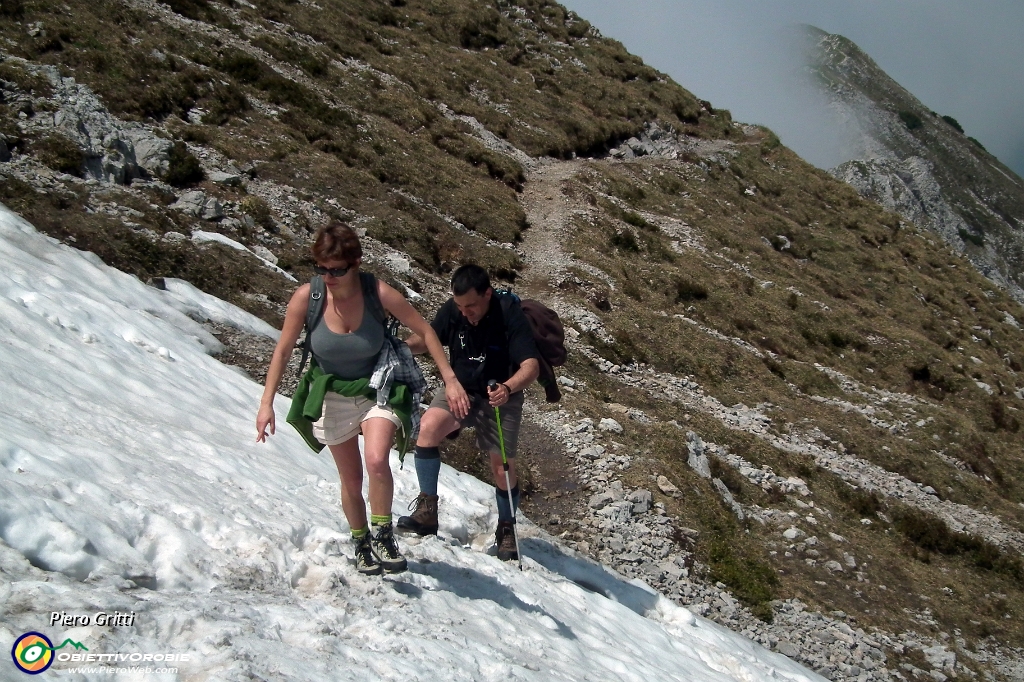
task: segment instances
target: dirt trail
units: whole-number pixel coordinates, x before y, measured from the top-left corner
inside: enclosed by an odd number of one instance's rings
[[[574,262],[565,252],[563,246],[570,233],[570,222],[573,215],[579,213],[588,213],[589,206],[565,193],[565,184],[581,169],[581,161],[552,161],[536,167],[529,175],[525,184],[521,202],[526,213],[529,228],[525,232],[525,238],[520,250],[524,253],[526,266],[523,271],[521,288],[532,296],[544,299],[557,284],[565,270]]]

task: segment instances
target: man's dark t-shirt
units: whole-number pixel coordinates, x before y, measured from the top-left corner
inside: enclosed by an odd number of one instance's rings
[[[496,293],[492,295],[488,311],[476,326],[471,325],[458,309],[453,299],[449,299],[439,310],[431,323],[442,344],[449,348],[450,362],[458,380],[469,394],[486,395],[486,383],[492,379],[500,383],[506,381],[517,371],[524,360],[539,357],[528,320],[517,303],[502,305],[501,297],[508,295]]]

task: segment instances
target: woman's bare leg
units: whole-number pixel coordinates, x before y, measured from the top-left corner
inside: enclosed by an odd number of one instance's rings
[[[369,482],[369,499],[371,515],[391,515],[394,490],[393,476],[391,471],[389,455],[397,428],[390,420],[380,417],[375,417],[361,422],[364,439],[364,455]]]
[[[362,494],[362,484],[363,468],[359,453],[357,436],[340,444],[328,446],[332,455],[339,473],[341,484],[341,500],[344,513],[351,529],[356,530],[368,527],[365,503]]]

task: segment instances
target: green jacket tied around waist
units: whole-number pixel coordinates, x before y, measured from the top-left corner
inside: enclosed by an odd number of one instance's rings
[[[293,396],[286,421],[294,427],[313,450],[319,453],[325,446],[313,436],[313,424],[321,418],[326,392],[331,391],[345,397],[362,396],[374,402],[377,398],[377,390],[370,387],[370,377],[353,380],[345,380],[324,372],[313,362],[307,372],[303,375]],[[409,449],[412,429],[413,394],[405,384],[396,383],[391,386],[388,405],[403,424],[396,435],[396,447],[402,460]]]

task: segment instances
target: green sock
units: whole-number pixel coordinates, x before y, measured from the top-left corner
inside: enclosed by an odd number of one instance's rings
[[[364,537],[369,533],[369,529],[365,527],[360,529],[351,529],[351,535],[353,539],[358,540]]]
[[[392,523],[392,514],[382,515],[371,514],[371,525],[375,528],[382,526],[387,525]]]

